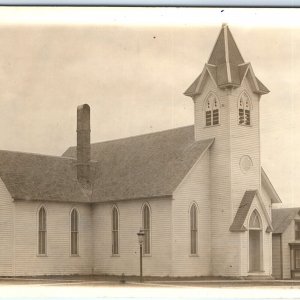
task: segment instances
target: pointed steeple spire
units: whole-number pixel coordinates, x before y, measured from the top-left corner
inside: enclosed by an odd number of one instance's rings
[[[237,65],[245,63],[229,29],[227,24],[223,24],[220,32],[212,52],[208,61],[208,64],[217,65],[228,64]]]
[[[245,63],[245,62],[237,46],[230,30],[227,24],[223,24],[217,39],[207,63],[204,67],[203,71],[186,91],[184,94],[192,97],[195,95],[200,94],[204,83],[204,79],[208,74],[220,88],[233,87],[239,87],[247,73],[250,72],[255,92],[259,94],[267,94],[269,91],[256,77],[253,71],[250,63]]]

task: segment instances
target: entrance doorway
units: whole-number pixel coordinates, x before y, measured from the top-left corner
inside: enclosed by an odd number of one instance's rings
[[[259,214],[255,209],[250,216],[249,227],[249,271],[251,272],[255,272],[262,271],[262,231],[261,220]]]

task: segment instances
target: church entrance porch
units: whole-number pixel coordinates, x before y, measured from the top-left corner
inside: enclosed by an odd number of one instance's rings
[[[262,234],[260,217],[257,211],[258,210],[254,210],[251,215],[249,223],[249,272],[261,272],[262,270]]]

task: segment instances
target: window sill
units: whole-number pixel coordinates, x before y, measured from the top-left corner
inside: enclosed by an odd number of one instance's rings
[[[120,254],[112,254],[111,257],[120,257]]]
[[[189,254],[189,257],[199,257],[199,255],[197,254]]]
[[[216,124],[214,125],[206,125],[205,124],[204,129],[208,128],[221,126],[221,124]]]
[[[80,257],[80,255],[78,254],[71,254],[70,257]]]
[[[46,254],[38,254],[35,256],[40,257],[48,257],[48,255]]]
[[[153,255],[149,254],[143,254],[143,257],[151,257]]]
[[[258,271],[248,271],[248,274],[254,275],[258,274],[258,275],[266,272],[264,270],[260,270]]]
[[[239,126],[248,127],[253,127],[251,123],[250,125],[244,124],[240,124],[238,123]]]

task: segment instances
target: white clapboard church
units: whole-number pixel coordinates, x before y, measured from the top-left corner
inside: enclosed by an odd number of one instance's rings
[[[195,125],[186,127],[99,143],[90,144],[90,108],[86,104],[77,108],[77,147],[71,147],[60,157],[8,151],[0,151],[0,276],[86,274],[112,274],[139,275],[139,248],[137,233],[142,227],[145,233],[143,256],[144,274],[160,276],[270,276],[272,272],[272,233],[271,212],[272,204],[281,201],[261,166],[259,105],[261,96],[269,92],[256,76],[250,63],[244,61],[228,27],[225,23],[218,36],[212,52],[202,71],[185,93],[194,103]]]

